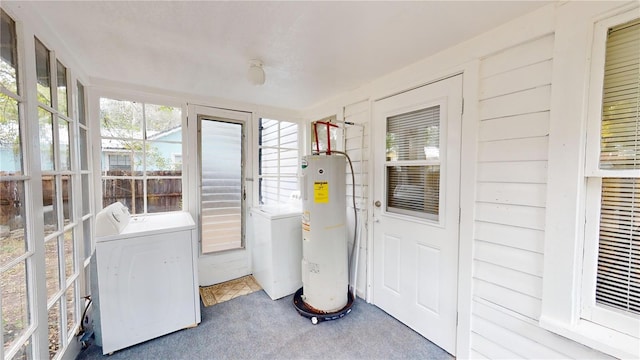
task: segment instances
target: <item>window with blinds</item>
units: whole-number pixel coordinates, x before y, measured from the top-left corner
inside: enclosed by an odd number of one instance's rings
[[[604,77],[599,168],[603,171],[601,186],[597,274],[596,287],[596,303],[616,308],[629,313],[640,314],[640,179],[637,175],[640,167],[640,19],[610,29],[607,40]],[[607,170],[618,170],[618,174],[608,176]]]
[[[299,167],[298,132],[298,124],[284,121],[262,118],[259,120],[258,179],[259,204],[264,205],[276,205],[289,203],[292,195],[299,191],[297,171]]]
[[[440,191],[440,106],[434,106],[387,118],[386,131],[386,160],[385,165],[387,212],[403,214],[437,221],[439,217]]]

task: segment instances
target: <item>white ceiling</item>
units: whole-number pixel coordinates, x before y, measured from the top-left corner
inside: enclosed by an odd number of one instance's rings
[[[294,109],[303,109],[336,94],[359,87],[381,76],[429,56],[542,6],[549,2],[502,1],[492,2],[481,1],[349,2],[236,2],[186,2],[178,1],[148,2],[132,1],[68,2],[46,1],[31,4],[65,43],[89,76],[104,79],[205,96]],[[266,85],[254,87],[245,79],[250,60],[258,57],[265,63]]]

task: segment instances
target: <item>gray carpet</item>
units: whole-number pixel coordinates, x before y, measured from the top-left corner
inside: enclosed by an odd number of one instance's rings
[[[202,322],[198,327],[179,331],[117,352],[104,358],[99,347],[92,345],[79,354],[77,360],[164,359],[170,360],[179,359],[452,359],[452,356],[419,335],[378,308],[357,299],[350,314],[341,319],[312,325],[310,320],[299,315],[292,304],[292,295],[273,302],[263,290],[216,305],[202,309]]]

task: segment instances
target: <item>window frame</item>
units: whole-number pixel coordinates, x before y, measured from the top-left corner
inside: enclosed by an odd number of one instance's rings
[[[112,150],[104,151],[100,144],[100,151],[95,152],[93,169],[101,176],[95,176],[94,186],[97,190],[95,202],[96,209],[103,209],[103,195],[102,188],[104,179],[125,179],[135,181],[142,181],[143,193],[143,211],[134,214],[132,210],[132,216],[143,216],[167,212],[184,211],[188,210],[187,175],[187,166],[182,162],[181,176],[168,176],[148,175],[146,164],[143,165],[142,175],[131,174],[127,175],[105,176],[103,171],[108,170],[109,164],[104,164],[102,160],[103,155],[107,155],[106,161],[108,162],[108,155],[114,154],[118,152]],[[148,144],[157,142],[142,129],[142,139],[103,137],[101,132],[100,101],[102,99],[138,103],[142,104],[144,113],[144,106],[165,106],[180,109],[181,113],[181,135],[180,146],[183,157],[187,150],[187,138],[185,132],[187,128],[187,104],[174,98],[121,91],[112,91],[108,89],[97,89],[92,92],[89,100],[91,108],[90,115],[95,117],[92,124],[97,129],[92,137],[93,143],[102,144],[102,139],[113,140],[133,140]],[[148,203],[147,182],[162,179],[180,179],[181,183],[182,205],[179,210],[149,212]],[[165,143],[177,144],[179,142],[167,141],[161,141]],[[171,161],[174,156],[171,154]]]
[[[601,323],[602,315],[608,317],[615,312],[594,313],[584,307],[589,276],[593,276],[594,262],[594,237],[597,245],[598,235],[593,228],[586,228],[586,218],[595,219],[599,225],[599,183],[587,179],[605,175],[593,166],[594,159],[597,168],[599,162],[600,128],[606,33],[609,28],[638,18],[638,3],[629,3],[621,6],[617,4],[598,4],[586,10],[575,8],[572,3],[559,9],[559,19],[563,26],[557,29],[555,42],[552,105],[549,142],[548,184],[543,280],[542,307],[539,322],[541,327],[613,356],[624,358],[640,358],[640,350],[637,346],[640,332],[625,325],[620,329],[611,328],[611,322]],[[635,170],[627,171],[606,171],[606,177],[633,177]],[[575,36],[581,33],[589,34],[581,38]]]
[[[256,185],[255,192],[256,196],[255,198],[256,206],[277,206],[288,205],[279,202],[275,204],[270,203],[262,204],[261,193],[261,181],[265,176],[260,174],[261,168],[261,158],[260,153],[263,148],[277,150],[279,154],[281,150],[288,151],[293,150],[297,151],[298,164],[299,164],[302,156],[303,147],[302,144],[302,125],[300,121],[280,117],[266,116],[257,116],[256,127],[256,148],[255,152],[256,164],[255,173]],[[262,120],[267,120],[276,121],[280,124],[282,122],[294,124],[297,126],[296,134],[297,140],[297,148],[295,149],[281,146],[281,136],[278,135],[278,146],[263,146],[261,142],[261,130],[260,128]],[[289,179],[295,179],[297,185],[298,193],[300,190],[299,171],[297,171],[295,175],[282,175],[280,171],[280,154],[278,157],[278,174],[266,176],[266,178],[273,179],[278,182],[278,199],[280,196],[280,181],[282,178]],[[278,131],[281,131],[280,126],[278,126]]]

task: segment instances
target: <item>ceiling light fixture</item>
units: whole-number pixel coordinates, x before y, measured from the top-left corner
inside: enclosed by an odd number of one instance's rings
[[[265,74],[262,61],[257,59],[253,59],[250,63],[250,66],[247,73],[247,78],[249,82],[257,86],[265,84]]]

